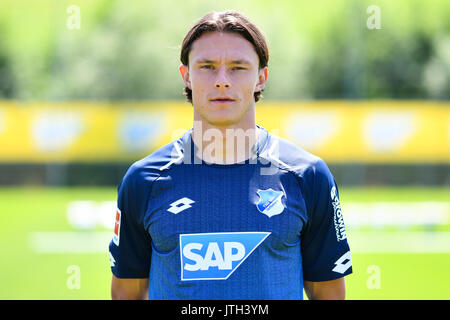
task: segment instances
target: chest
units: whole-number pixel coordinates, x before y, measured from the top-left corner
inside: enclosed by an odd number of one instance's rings
[[[146,211],[144,224],[152,239],[152,246],[161,253],[167,253],[176,249],[179,243],[180,235],[187,234],[235,232],[270,232],[269,244],[276,249],[293,246],[299,242],[301,232],[307,220],[305,204],[298,181],[292,173],[283,171],[272,175],[262,175],[259,166],[241,166],[228,169],[206,167],[193,165],[178,169],[163,175],[154,183]]]

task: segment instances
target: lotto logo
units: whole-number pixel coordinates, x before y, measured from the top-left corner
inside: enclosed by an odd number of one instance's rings
[[[335,267],[331,270],[338,273],[343,274],[352,266],[351,254],[350,251],[348,251],[340,257],[334,264],[335,264]]]
[[[229,233],[214,233],[184,234],[180,234],[181,280],[226,280],[248,257],[270,234],[270,232],[231,232]]]
[[[192,207],[191,205],[196,202],[186,197],[184,197],[170,204],[170,208],[166,210],[174,214],[177,214],[187,209]]]

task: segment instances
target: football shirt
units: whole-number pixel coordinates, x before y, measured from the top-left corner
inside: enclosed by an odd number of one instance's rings
[[[145,158],[136,162],[128,169],[118,189],[118,207],[113,238],[109,246],[112,272],[117,278],[149,278],[149,299],[303,299],[303,281],[325,281],[342,277],[352,272],[351,258],[335,180],[323,160],[305,151],[292,143],[271,134],[258,125],[258,139],[253,148],[255,155],[244,162],[226,165],[206,163],[197,156],[198,150],[191,137],[192,128],[177,140],[164,146]]]

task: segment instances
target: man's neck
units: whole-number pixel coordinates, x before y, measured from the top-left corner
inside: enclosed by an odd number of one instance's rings
[[[254,156],[254,147],[258,140],[259,130],[254,122],[246,125],[241,124],[237,125],[219,126],[212,125],[204,121],[194,120],[192,135],[193,141],[197,148],[197,157],[208,163],[227,164],[241,163]]]

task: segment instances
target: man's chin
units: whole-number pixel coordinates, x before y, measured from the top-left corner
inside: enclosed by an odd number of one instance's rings
[[[206,119],[207,123],[212,126],[221,127],[225,127],[234,125],[238,123],[239,121],[236,120],[231,118],[214,118],[212,119]]]
[[[218,126],[218,127],[235,125],[235,124],[239,123],[240,119],[237,115],[233,115],[228,112],[220,112],[220,111],[213,114],[204,115],[202,118],[210,125],[213,126]]]

